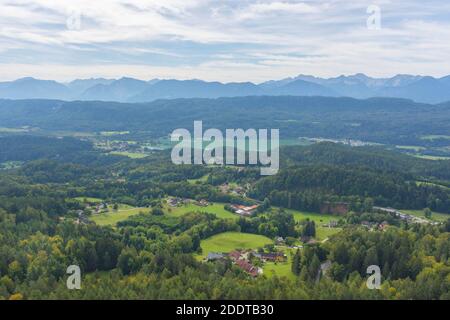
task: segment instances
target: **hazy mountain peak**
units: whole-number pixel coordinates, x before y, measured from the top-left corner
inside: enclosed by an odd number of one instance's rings
[[[279,80],[270,80],[257,85],[251,82],[234,82],[224,83],[216,81],[206,81],[199,79],[180,80],[176,79],[154,79],[146,81],[128,77],[124,77],[117,79],[93,78],[85,79],[77,79],[65,84],[50,80],[41,80],[31,77],[27,77],[7,82],[0,82],[0,98],[16,99],[41,98],[72,100],[94,100],[130,102],[144,102],[159,99],[192,98],[213,98],[224,97],[285,95],[296,96],[344,96],[356,98],[387,97],[410,99],[418,102],[437,103],[450,101],[450,76],[444,77],[438,79],[430,76],[399,74],[389,78],[374,78],[362,73],[358,73],[351,75],[342,75],[332,78],[322,78],[311,75],[300,74],[294,77],[290,77]]]

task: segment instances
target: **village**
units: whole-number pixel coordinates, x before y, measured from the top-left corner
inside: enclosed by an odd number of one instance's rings
[[[278,265],[280,267],[289,264],[291,259],[286,255],[301,249],[305,246],[315,245],[321,242],[326,242],[328,237],[320,239],[314,236],[301,235],[293,242],[278,236],[272,239],[272,245],[250,246],[244,249],[238,247],[226,248],[221,244],[212,250],[205,251],[202,259],[205,263],[218,262],[230,262],[253,278],[263,275],[265,271],[271,270]],[[190,210],[204,211],[219,214],[218,209],[223,214],[227,214],[226,218],[235,216],[235,220],[241,217],[249,218],[259,213],[263,203],[247,198],[249,205],[233,203],[215,203],[205,199],[192,199],[180,197],[168,197],[163,202],[168,214],[182,214]],[[113,214],[117,211],[117,205],[112,205],[100,199],[80,199],[85,208],[76,211],[75,224],[88,224],[97,216]],[[328,230],[342,230],[342,218],[350,211],[350,204],[343,202],[324,202],[320,208],[320,215],[329,218],[316,227]],[[435,222],[390,208],[378,207],[374,206],[372,212],[386,213],[397,219],[408,223],[427,224],[437,224]],[[386,231],[390,226],[388,222],[361,221],[358,223],[370,232],[375,231]],[[219,186],[219,190],[225,193],[230,193],[244,197],[248,188],[226,183]],[[329,267],[329,262],[321,263],[319,276],[324,275]],[[223,249],[231,251],[223,252],[219,249]]]
[[[253,277],[256,277],[263,274],[263,269],[259,266],[255,266],[253,262],[258,262],[261,264],[268,262],[281,263],[287,261],[287,255],[281,252],[261,252],[253,250],[236,250],[228,253],[224,253],[210,252],[205,259],[206,262],[223,261],[227,259],[231,260],[232,263]]]

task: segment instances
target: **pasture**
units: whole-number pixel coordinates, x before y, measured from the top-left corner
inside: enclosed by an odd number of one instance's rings
[[[97,213],[93,213],[90,220],[101,226],[110,225],[115,226],[119,222],[125,220],[129,217],[141,213],[149,213],[149,208],[143,208],[133,207],[125,205],[119,205],[119,209],[116,211],[112,209],[112,207],[108,206],[108,212],[96,214]]]
[[[164,210],[166,214],[170,216],[174,216],[178,217],[190,212],[205,212],[209,213],[214,214],[219,218],[224,219],[238,219],[239,216],[228,211],[224,209],[224,203],[213,203],[205,207],[195,205],[193,202],[188,204],[177,207],[172,207],[164,204]]]
[[[147,154],[134,152],[125,152],[113,151],[108,154],[116,155],[125,156],[132,159],[139,159],[144,158],[148,156]]]
[[[274,242],[265,236],[245,233],[235,232],[225,232],[213,236],[207,239],[201,241],[202,254],[201,256],[202,258],[206,257],[209,252],[222,252],[226,253],[238,249],[256,249],[260,247],[263,247],[268,244],[272,244]]]
[[[450,218],[450,214],[449,214],[433,212],[430,220],[435,221],[441,221],[441,222],[445,221]],[[424,212],[423,210],[402,210],[400,211],[409,214],[422,218],[429,219],[425,217]]]

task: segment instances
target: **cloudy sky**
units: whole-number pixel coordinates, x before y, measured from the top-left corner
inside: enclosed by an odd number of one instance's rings
[[[113,78],[128,76],[142,79],[165,78],[217,80],[222,81],[260,81],[304,74],[326,77],[363,72],[372,76],[383,77],[401,73],[441,76],[450,74],[450,0],[352,0],[317,0],[303,1],[269,0],[252,1],[240,0],[42,0],[27,1],[17,0],[0,0],[0,80],[9,80],[27,76],[65,81],[77,78],[104,77]]]

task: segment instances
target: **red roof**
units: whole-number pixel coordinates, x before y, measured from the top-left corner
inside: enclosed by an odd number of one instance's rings
[[[233,251],[229,253],[229,256],[233,259],[237,260],[241,257],[241,253],[238,251]]]
[[[237,260],[236,263],[237,267],[238,266],[248,273],[253,276],[257,276],[258,274],[258,269],[252,265],[248,262],[244,260]]]

